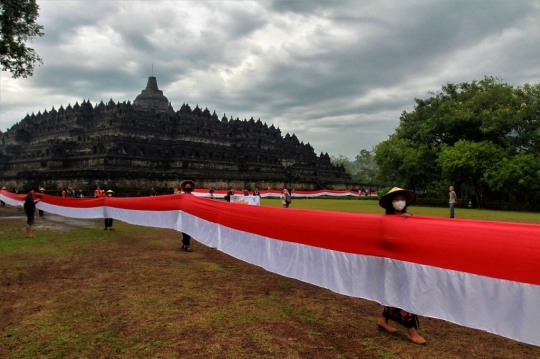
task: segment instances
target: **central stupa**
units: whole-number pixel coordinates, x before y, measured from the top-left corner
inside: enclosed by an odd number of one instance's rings
[[[152,109],[160,111],[166,111],[170,104],[166,96],[164,96],[162,91],[158,89],[157,81],[156,77],[148,77],[147,87],[135,99],[133,104],[135,108],[147,110]]]

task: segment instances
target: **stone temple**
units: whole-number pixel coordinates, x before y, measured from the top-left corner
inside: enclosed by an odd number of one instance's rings
[[[85,99],[83,103],[28,115],[4,133],[0,131],[0,185],[9,189],[42,186],[50,191],[71,186],[77,189],[92,190],[97,185],[127,194],[146,193],[151,186],[165,193],[185,179],[192,179],[197,183],[197,187],[223,189],[229,188],[242,189],[292,188],[300,190],[333,189],[351,189],[354,185],[344,168],[332,165],[328,153],[316,155],[312,146],[299,140],[295,135],[282,135],[280,129],[255,119],[242,120],[218,116],[215,112],[183,104],[177,112],[158,87],[156,77],[149,77],[146,88],[133,101],[98,103],[94,105]]]

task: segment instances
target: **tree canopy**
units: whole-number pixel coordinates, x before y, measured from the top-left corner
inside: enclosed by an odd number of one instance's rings
[[[540,153],[540,84],[514,87],[490,76],[481,80],[458,84],[447,84],[438,92],[426,99],[415,99],[414,111],[401,113],[399,128],[389,138],[376,147],[375,160],[379,169],[376,177],[382,182],[396,184],[415,190],[438,191],[450,185],[460,189],[463,194],[476,195],[481,200],[487,196],[491,199],[522,201],[526,203],[539,200],[540,164],[537,158]]]
[[[35,63],[42,63],[42,60],[33,48],[28,47],[26,43],[37,36],[43,36],[43,26],[36,24],[39,7],[35,0],[0,0],[0,62],[3,71],[8,71],[12,73],[13,78],[33,76]]]
[[[374,151],[369,151],[365,149],[362,149],[359,154],[355,156],[355,160],[352,161],[344,155],[330,156],[332,163],[337,166],[342,166],[345,170],[345,171],[351,175],[352,180],[362,185],[375,184],[379,183],[375,179],[375,174],[377,170],[377,166],[374,159]]]

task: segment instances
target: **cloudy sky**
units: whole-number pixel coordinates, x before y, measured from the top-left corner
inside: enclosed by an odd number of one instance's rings
[[[1,72],[0,103],[0,130],[4,131],[29,114],[90,99],[91,102],[133,100],[145,87],[152,70],[160,88],[176,110],[186,103],[240,119],[253,117],[280,128],[284,134],[295,133],[300,140],[314,146],[316,153],[342,154],[352,159],[362,149],[369,149],[387,138],[398,125],[400,113],[413,110],[414,98],[426,98],[447,83],[469,82],[487,76],[496,76],[516,86],[540,82],[540,1],[509,0],[417,1],[329,1],[306,0],[293,1],[269,0],[248,1],[226,0],[215,1],[85,0],[37,0],[40,10],[38,23],[44,26],[45,36],[34,40],[32,45],[44,61],[31,78],[13,80],[10,73]]]

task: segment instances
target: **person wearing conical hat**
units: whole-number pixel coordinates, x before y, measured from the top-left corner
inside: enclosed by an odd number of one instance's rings
[[[109,230],[113,231],[114,230],[113,225],[113,218],[105,218],[104,221],[105,226],[104,230]],[[106,197],[112,197],[114,193],[115,192],[109,189],[106,193]]]
[[[195,182],[191,180],[184,180],[180,185],[180,189],[181,193],[191,195],[193,190],[195,189]],[[187,252],[192,252],[192,250],[190,246],[190,242],[191,236],[183,231],[182,234],[182,249],[186,251]]]
[[[384,307],[383,313],[376,323],[387,331],[393,333],[397,331],[397,329],[389,325],[388,320],[390,319],[404,326],[408,329],[408,339],[416,344],[426,344],[426,340],[418,334],[416,330],[419,325],[418,316],[414,314],[405,311],[399,308],[391,307]],[[380,206],[385,209],[387,215],[397,215],[405,219],[413,215],[407,212],[407,207],[415,201],[416,197],[414,192],[396,187],[394,187],[385,195],[379,201]]]

